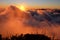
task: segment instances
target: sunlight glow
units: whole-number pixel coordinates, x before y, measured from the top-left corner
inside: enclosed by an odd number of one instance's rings
[[[21,9],[19,10],[25,11],[26,11],[26,10],[25,6],[21,5],[19,8]]]

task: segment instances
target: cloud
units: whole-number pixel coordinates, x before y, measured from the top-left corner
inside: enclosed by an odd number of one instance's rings
[[[50,12],[46,10],[41,10],[45,12],[42,12],[42,14],[39,14],[36,9],[36,11],[29,10],[30,14],[27,14],[30,16],[29,19],[25,20],[24,23],[26,25],[32,26],[33,27],[37,27],[37,28],[43,25],[40,24],[44,23],[43,24],[49,25],[51,28],[52,25],[56,25],[60,24],[60,17],[57,13],[57,15],[53,13],[55,12],[50,11],[52,12]],[[45,23],[42,22],[47,22]]]
[[[32,27],[37,27],[37,28],[41,26],[41,23],[45,21],[44,15],[40,14],[37,13],[39,12],[30,10],[29,12],[31,12],[27,15],[29,15],[29,19],[25,20],[24,23],[26,25],[28,25]]]

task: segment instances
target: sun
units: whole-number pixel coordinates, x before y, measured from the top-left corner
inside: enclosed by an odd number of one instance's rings
[[[19,7],[21,9],[19,10],[26,11],[26,7],[22,5]]]

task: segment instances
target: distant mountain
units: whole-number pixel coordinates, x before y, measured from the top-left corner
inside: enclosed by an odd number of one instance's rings
[[[0,16],[5,15],[9,16],[7,15],[9,15],[10,18],[15,18],[13,17],[17,18],[15,17],[22,18],[27,14],[25,12],[20,10],[20,9],[15,6],[10,5],[12,6],[7,7],[4,12],[0,13]]]
[[[12,14],[10,15],[15,17],[24,15],[25,12],[22,11],[15,6],[11,6],[13,5],[9,6],[5,11],[6,11],[6,13]]]
[[[23,11],[22,11],[18,8],[16,6],[12,6],[12,5],[8,7],[4,10],[4,11],[0,13],[0,23],[3,23],[8,21],[9,20],[13,20],[17,18],[18,19],[24,18],[25,16],[25,19],[27,14]]]

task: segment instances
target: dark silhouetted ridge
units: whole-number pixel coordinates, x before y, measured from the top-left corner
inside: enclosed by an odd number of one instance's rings
[[[51,40],[51,38],[42,34],[26,34],[24,35],[22,34],[20,35],[16,36],[18,35],[13,36],[9,39],[7,36],[4,40]],[[2,40],[3,39],[1,34],[0,36],[0,40]]]

